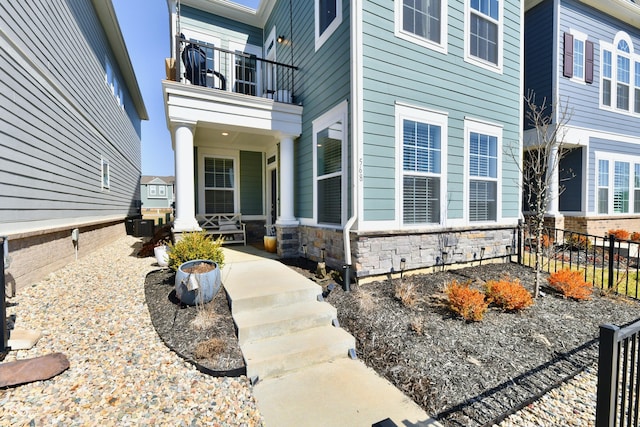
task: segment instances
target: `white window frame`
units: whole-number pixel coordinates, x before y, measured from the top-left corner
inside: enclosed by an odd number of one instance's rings
[[[147,194],[148,198],[156,198],[158,197],[157,186],[156,184],[149,184],[147,187]]]
[[[573,37],[573,74],[570,80],[577,83],[585,83],[586,61],[586,43],[589,35],[574,29],[570,28],[569,32]],[[582,76],[576,76],[576,55],[576,43],[582,43],[582,60],[580,65],[582,69]]]
[[[348,176],[347,172],[348,162],[348,154],[347,150],[348,142],[348,102],[345,100],[314,120],[312,121],[313,141],[313,223],[319,226],[336,227],[336,224],[332,224],[320,223],[318,217],[318,182],[327,176],[318,177],[318,170],[317,163],[318,159],[317,146],[317,137],[318,133],[335,123],[341,120],[343,129],[342,132],[341,169],[340,173],[330,174],[334,177],[341,176],[341,227],[345,224],[347,219],[348,197]]]
[[[102,156],[101,161],[101,176],[100,180],[101,184],[101,189],[104,190],[110,190],[111,183],[110,178],[110,162]]]
[[[448,113],[413,105],[396,102],[395,109],[396,171],[396,194],[398,198],[396,205],[396,217],[401,228],[437,228],[446,223],[447,217],[446,205],[447,195],[447,170],[448,128]],[[403,179],[405,175],[403,163],[403,124],[404,120],[409,120],[422,123],[439,126],[441,129],[440,170],[440,174],[412,172],[407,172],[406,175],[440,176],[440,219],[438,223],[404,223],[403,209],[404,203]]]
[[[440,18],[440,42],[438,43],[410,32],[404,30],[403,21],[403,12],[404,0],[395,0],[395,36],[397,37],[444,54],[447,54],[448,38],[448,0],[440,0],[441,15]]]
[[[111,62],[107,56],[105,56],[105,82],[109,88],[116,101],[122,110],[124,107],[124,95],[123,90],[114,68],[111,64]]]
[[[503,60],[504,54],[503,50],[504,28],[504,8],[503,6],[504,0],[498,0],[499,6],[499,18],[497,22],[486,15],[482,15],[484,19],[488,19],[492,22],[496,22],[498,25],[498,39],[497,41],[498,61],[497,65],[491,62],[475,56],[472,56],[470,52],[471,30],[471,13],[478,13],[473,9],[471,7],[470,0],[465,0],[465,9],[464,22],[465,26],[464,35],[464,61],[490,71],[502,74],[503,70]]]
[[[158,197],[162,198],[166,198],[167,196],[167,189],[165,185],[161,184],[159,185],[158,186]]]
[[[336,16],[329,26],[321,33],[319,16],[320,14],[320,0],[315,0],[314,3],[315,40],[315,51],[318,51],[320,48],[336,30],[340,25],[342,21],[342,0],[335,0],[336,4]]]
[[[199,213],[205,214],[206,210],[205,196],[206,192],[205,179],[205,158],[214,158],[229,159],[233,160],[234,172],[233,178],[234,206],[235,213],[241,213],[240,198],[240,172],[239,170],[240,166],[239,151],[235,150],[219,149],[215,149],[200,147],[198,150],[198,207]]]
[[[496,224],[502,222],[502,180],[503,158],[503,126],[498,124],[472,118],[465,118],[464,125],[464,185],[463,189],[464,211],[464,219],[465,223],[471,225]],[[469,164],[470,160],[470,139],[471,133],[478,133],[484,135],[493,136],[497,138],[497,154],[496,177],[471,177]],[[496,219],[487,221],[471,221],[469,204],[470,200],[469,188],[471,180],[476,180],[496,182]]]
[[[258,46],[245,43],[229,42],[229,50],[234,52],[230,65],[231,69],[229,74],[232,78],[227,80],[227,85],[231,85],[231,91],[235,92],[235,84],[237,80],[235,61],[235,52],[237,51],[256,56],[256,83],[255,81],[256,92],[255,96],[262,96],[262,87],[261,65],[257,59],[262,55],[262,48]]]
[[[594,213],[598,215],[617,216],[621,216],[638,215],[640,212],[635,212],[635,202],[636,204],[635,192],[636,170],[635,165],[640,163],[640,156],[632,156],[624,154],[601,152],[595,152],[595,159],[596,170],[595,181],[595,194]],[[627,212],[614,212],[615,190],[615,163],[625,163],[629,165],[629,170],[628,193],[629,195]],[[599,188],[605,188],[599,185],[600,172],[600,161],[608,161],[608,174],[607,213],[600,213],[598,208],[599,204]]]
[[[639,117],[640,113],[635,111],[636,96],[640,96],[640,88],[636,83],[636,79],[637,67],[640,67],[640,55],[634,52],[634,47],[631,39],[627,33],[620,31],[615,36],[612,43],[600,42],[600,69],[599,108],[621,114]],[[618,84],[618,57],[623,57],[629,59],[629,109],[624,109],[618,108],[617,90]],[[604,64],[603,60],[605,51],[611,52],[611,78],[604,78]],[[611,105],[605,105],[603,102],[603,94],[604,80],[610,80],[611,84],[611,96],[610,101]],[[618,50],[618,43],[623,40],[626,42],[629,47],[630,52],[628,53]]]

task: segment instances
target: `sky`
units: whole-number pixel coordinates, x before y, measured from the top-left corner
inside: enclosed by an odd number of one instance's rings
[[[150,120],[142,121],[142,175],[163,176],[174,175],[174,155],[171,145],[171,139],[165,118],[161,81],[165,78],[164,59],[170,57],[169,20],[167,0],[112,0],[117,17],[133,66]],[[260,0],[233,0],[237,3],[256,9]]]

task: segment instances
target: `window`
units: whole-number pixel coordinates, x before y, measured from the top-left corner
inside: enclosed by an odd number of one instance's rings
[[[619,32],[614,39],[613,45],[601,41],[601,107],[628,114],[640,114],[640,56],[635,54],[631,40],[625,32]]]
[[[598,214],[619,214],[640,213],[640,157],[636,157],[622,154],[603,154],[597,156],[597,184],[596,205]]]
[[[418,225],[441,224],[444,210],[442,202],[443,198],[445,181],[445,166],[448,118],[446,114],[403,104],[396,104],[396,124],[397,152],[399,176],[399,191],[402,196],[400,203],[400,216],[403,225]]]
[[[598,160],[598,191],[597,198],[598,208],[597,212],[600,214],[608,214],[608,204],[609,172],[609,160]]]
[[[260,80],[260,69],[257,62],[257,57],[261,52],[260,47],[252,45],[229,42],[229,48],[234,51],[233,60],[233,92],[256,96],[262,95],[258,86]]]
[[[315,186],[315,214],[318,224],[342,225],[346,218],[346,180],[345,176],[346,146],[347,105],[346,100],[313,122],[314,164]]]
[[[614,163],[614,180],[613,203],[613,213],[629,213],[629,177],[630,179],[629,163],[616,161]]]
[[[166,198],[166,186],[164,185],[159,185],[149,184],[147,190],[147,196],[150,198]]]
[[[587,40],[587,35],[578,31],[572,29],[564,34],[564,44],[563,75],[570,78],[575,81],[589,83],[593,83],[593,77],[594,65],[593,61],[594,55],[594,47],[593,42]]]
[[[209,157],[204,158],[205,213],[209,214],[218,213],[235,213],[234,160],[229,158]]]
[[[114,69],[112,68],[111,63],[108,58],[105,57],[105,81],[112,93],[118,104],[122,108],[124,108],[124,97],[123,90],[119,82],[118,78]]]
[[[395,2],[395,35],[406,40],[446,53],[447,47],[447,0],[399,0]]]
[[[166,197],[166,186],[164,185],[159,185],[158,188],[158,196],[163,198]]]
[[[101,188],[104,189],[109,189],[110,187],[110,165],[108,161],[103,158],[102,160],[101,158]]]
[[[467,184],[468,216],[470,222],[477,222],[498,221],[499,194],[499,166],[501,162],[500,152],[502,129],[498,126],[469,120],[465,120],[465,138],[467,162],[468,180]]]
[[[340,24],[342,20],[342,0],[315,0],[315,49],[318,50],[337,28]]]
[[[149,185],[148,188],[148,197],[157,197],[157,186],[155,185]]]
[[[466,17],[467,21],[466,25],[467,39],[465,46],[465,59],[495,71],[497,67],[501,72],[502,66],[502,27],[503,23],[502,14],[502,1],[496,0],[467,0],[468,7]]]
[[[634,213],[640,213],[640,164],[635,162],[634,167]]]

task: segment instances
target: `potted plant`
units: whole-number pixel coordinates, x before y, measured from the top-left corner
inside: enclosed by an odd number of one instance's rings
[[[202,304],[211,301],[221,287],[221,279],[220,270],[224,263],[224,258],[221,239],[213,240],[204,232],[184,233],[181,239],[175,244],[170,244],[168,253],[169,267],[176,271],[175,282],[176,296],[184,303],[189,305]]]

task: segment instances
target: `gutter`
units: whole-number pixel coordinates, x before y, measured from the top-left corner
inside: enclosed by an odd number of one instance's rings
[[[358,153],[359,144],[362,140],[361,112],[362,90],[362,17],[361,13],[362,9],[362,0],[353,0],[351,3],[351,65],[351,125],[352,133],[351,137],[352,159],[351,163],[352,175],[351,189],[352,211],[352,215],[345,224],[343,232],[345,265],[344,266],[343,287],[345,291],[350,292],[351,272],[351,265],[352,259],[351,255],[350,234],[352,228],[358,219],[359,205],[358,200],[359,194],[358,189],[360,176],[359,175],[359,169],[360,159]]]

